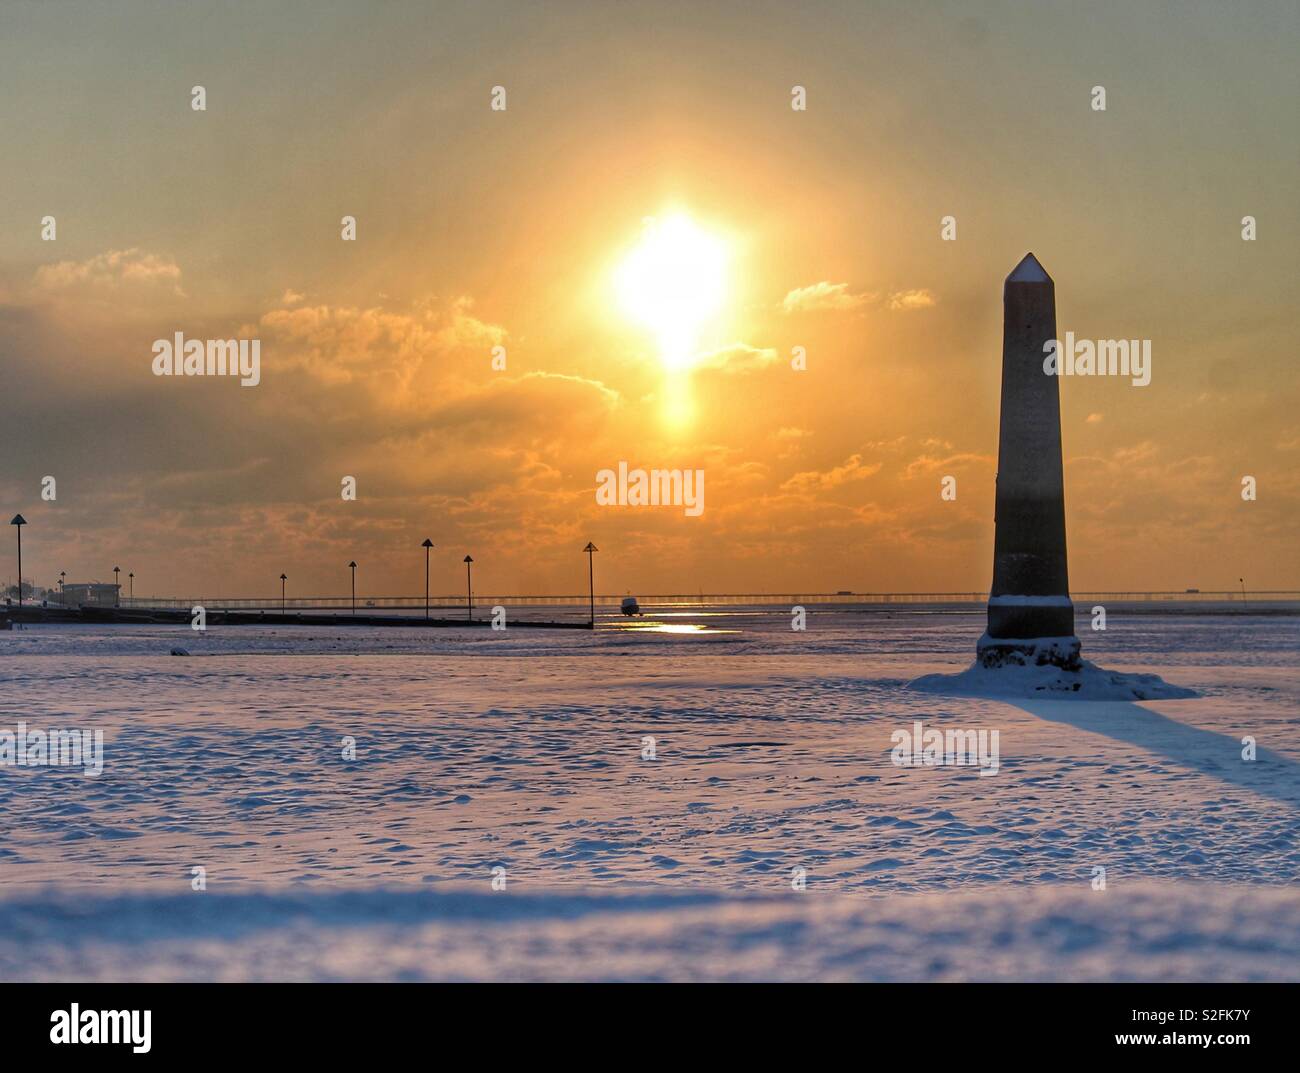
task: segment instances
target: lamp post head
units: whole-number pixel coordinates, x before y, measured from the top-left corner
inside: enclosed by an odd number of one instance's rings
[[[598,551],[598,550],[593,543],[589,542],[583,550],[587,553],[593,553]]]
[[[283,573],[279,576],[279,579],[283,581],[287,580],[287,575]]]
[[[433,543],[430,539],[427,538],[423,541],[421,546],[427,549],[435,547]]]
[[[134,577],[134,573],[133,572],[129,572],[128,576],[129,578],[133,578]]]
[[[20,526],[28,524],[25,518],[20,514],[16,514],[10,521],[10,525]]]
[[[463,561],[467,564],[471,563],[474,561],[471,556],[467,555],[466,556]]]
[[[355,561],[350,561],[348,565],[350,569],[354,569],[358,566],[357,565]]]

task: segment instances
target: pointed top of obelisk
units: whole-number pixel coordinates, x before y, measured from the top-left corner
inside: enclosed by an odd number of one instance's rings
[[[1032,253],[1032,252],[1026,254],[1013,271],[1006,279],[1006,283],[1049,283],[1053,281]]]

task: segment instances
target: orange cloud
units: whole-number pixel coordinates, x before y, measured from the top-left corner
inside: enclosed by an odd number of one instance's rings
[[[180,286],[181,269],[173,259],[134,248],[104,252],[82,261],[62,261],[38,267],[34,282],[34,291],[48,295],[67,295],[75,297],[88,291],[103,294],[134,286],[163,287],[176,296],[185,296]]]
[[[700,356],[696,364],[698,369],[713,369],[728,372],[746,372],[767,367],[774,363],[778,356],[776,350],[769,348],[757,348],[742,342],[736,342],[727,346]]]
[[[929,289],[921,288],[891,293],[889,301],[889,307],[891,311],[912,311],[933,307],[937,302],[937,298]]]
[[[324,383],[341,384],[364,378],[375,388],[374,377],[380,377],[380,388],[409,391],[422,374],[434,375],[437,357],[461,350],[482,348],[486,360],[488,348],[506,340],[506,329],[483,321],[468,313],[473,300],[461,296],[442,309],[426,305],[415,314],[392,312],[379,307],[364,308],[322,305],[273,310],[262,315],[257,325],[266,339],[264,346],[284,368],[299,367]]]
[[[860,454],[855,453],[840,465],[825,471],[806,471],[797,473],[785,481],[781,486],[782,490],[797,493],[805,493],[829,490],[853,481],[865,479],[879,472],[883,463],[864,464]]]
[[[788,292],[782,301],[781,308],[785,314],[826,311],[842,311],[862,308],[874,301],[877,296],[870,294],[856,294],[849,292],[847,283],[833,283],[822,281],[806,287],[797,288]]]

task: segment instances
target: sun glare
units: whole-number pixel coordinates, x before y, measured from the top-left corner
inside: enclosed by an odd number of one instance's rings
[[[673,371],[688,368],[695,357],[702,328],[721,307],[725,292],[727,260],[723,241],[702,230],[682,213],[648,222],[643,240],[633,249],[615,272],[615,285],[619,302],[625,314],[655,334],[664,366]]]

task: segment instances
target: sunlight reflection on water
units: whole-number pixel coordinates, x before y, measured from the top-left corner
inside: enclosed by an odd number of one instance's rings
[[[651,632],[682,635],[701,634],[716,635],[726,633],[737,633],[741,631],[712,628],[702,623],[670,623],[655,621],[623,622],[616,625],[617,629],[625,631],[642,632]]]

